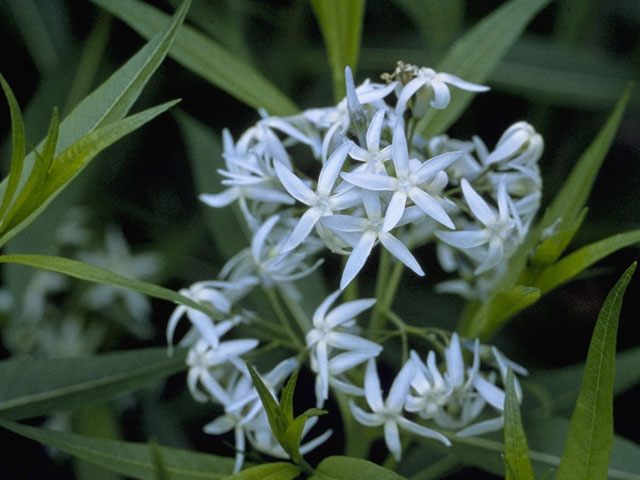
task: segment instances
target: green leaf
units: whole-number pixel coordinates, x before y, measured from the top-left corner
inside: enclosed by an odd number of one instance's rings
[[[366,460],[342,456],[330,456],[321,461],[317,468],[316,472],[309,480],[403,480],[403,477],[387,469]]]
[[[611,115],[602,129],[580,158],[562,187],[545,213],[540,225],[541,229],[547,228],[559,220],[558,229],[565,229],[577,216],[583,208],[589,196],[597,175],[613,140],[631,94],[632,85],[628,85],[618,101]]]
[[[88,133],[101,126],[105,126],[124,117],[141,92],[146,83],[163,59],[189,6],[189,0],[185,0],[182,6],[175,14],[173,20],[166,30],[160,33],[96,90],[82,101],[60,125],[58,143],[58,151],[64,151]],[[47,200],[40,208],[0,237],[0,245],[4,244],[38,216],[51,199]],[[17,189],[19,191],[27,182],[36,162],[36,154],[32,151],[24,160],[24,166]],[[0,195],[6,196],[6,192],[11,190],[12,186],[5,180],[0,185]]]
[[[504,56],[532,19],[551,0],[511,0],[486,17],[456,43],[438,66],[437,71],[454,74],[470,82],[481,83],[485,81],[491,72]],[[419,123],[416,129],[428,138],[444,132],[451,126],[462,113],[475,94],[451,87],[451,102],[445,110],[429,109]]]
[[[568,428],[568,419],[555,417],[550,419],[542,420],[538,419],[529,426],[527,434],[531,461],[537,478],[541,478],[551,470],[555,470],[560,463],[563,446],[563,441]],[[437,448],[443,453],[455,455],[461,465],[475,466],[496,475],[504,475],[505,467],[502,455],[505,449],[504,442],[482,437],[457,437],[451,447],[428,444],[432,448]],[[625,480],[640,480],[640,446],[619,436],[614,436],[611,464],[608,473],[608,479]]]
[[[292,480],[300,475],[299,469],[290,463],[282,462],[276,462],[256,466],[244,470],[232,476],[225,477],[225,480]]]
[[[12,221],[2,226],[3,233],[0,237],[0,247],[7,242],[36,219],[47,206],[86,166],[91,160],[103,150],[124,136],[137,129],[177,103],[177,101],[171,101],[109,124],[91,132],[80,139],[60,154],[52,163],[46,176],[44,185],[41,185],[42,191],[38,192],[37,199],[33,205],[27,204],[34,210],[20,211],[15,211]],[[37,195],[34,191],[31,195]]]
[[[70,115],[61,122],[58,151],[63,151],[92,130],[113,122],[124,117],[135,102],[146,84],[163,60],[173,41],[179,26],[184,19],[190,5],[190,0],[185,0],[175,13],[170,24],[162,31],[157,33],[142,49],[114,73],[103,83],[74,108]]]
[[[18,212],[30,212],[35,210],[40,199],[40,191],[46,183],[46,175],[54,159],[59,132],[59,119],[57,109],[54,109],[51,120],[48,132],[41,154],[37,154],[33,168],[25,184],[14,202],[5,217],[4,224],[10,224],[15,216]]]
[[[146,295],[180,304],[198,310],[215,319],[220,319],[220,315],[210,308],[176,292],[156,285],[128,278],[105,269],[62,257],[25,254],[16,254],[14,255],[0,255],[0,263],[13,263],[25,265],[61,273],[82,280],[128,289]]]
[[[71,419],[71,429],[74,433],[94,437],[117,440],[121,439],[122,434],[120,430],[119,416],[115,411],[114,405],[101,403],[103,404],[93,404],[74,409]],[[116,473],[95,464],[76,458],[73,460],[73,467],[77,480],[123,480],[121,476]]]
[[[309,417],[324,414],[327,412],[317,409],[309,409],[287,424],[286,429],[279,440],[282,446],[296,464],[301,462],[302,457],[299,449],[305,424]]]
[[[513,315],[534,303],[540,298],[541,292],[539,288],[520,285],[505,291],[498,291],[491,296],[489,301],[482,303],[470,322],[462,325],[464,335],[470,338],[481,337],[487,337],[497,330],[503,323]]]
[[[587,208],[584,208],[580,214],[562,229],[559,228],[540,243],[530,261],[530,264],[535,268],[544,267],[552,264],[559,258],[569,245],[577,233],[583,222],[587,212]]]
[[[0,84],[9,105],[11,122],[12,138],[12,154],[7,186],[4,192],[2,203],[0,207],[0,221],[4,221],[4,215],[8,210],[18,187],[24,164],[25,152],[25,136],[23,120],[19,105],[10,87],[3,76],[0,73]]]
[[[335,100],[338,101],[345,96],[345,79],[344,74],[346,66],[350,66],[355,74],[359,54],[365,3],[365,0],[310,0],[323,36],[332,73]]]
[[[0,417],[12,419],[28,418],[57,410],[80,406],[90,402],[103,401],[113,398],[119,394],[135,390],[150,382],[164,378],[185,368],[184,361],[186,353],[178,350],[171,358],[163,347],[129,352],[121,352],[74,358],[42,358],[23,356],[0,361]]]
[[[574,405],[580,390],[585,364],[581,363],[563,368],[545,371],[532,372],[530,381],[542,386],[546,390],[550,402],[548,406],[552,414]],[[622,392],[638,383],[640,379],[640,346],[617,354],[615,364],[614,395]]]
[[[151,445],[102,439],[80,435],[37,428],[6,421],[0,421],[0,426],[46,445],[51,446],[76,457],[96,464],[131,478],[147,480],[157,480]],[[227,477],[233,470],[234,459],[165,447],[158,447],[172,480],[219,480]]]
[[[149,444],[151,448],[152,458],[154,466],[156,473],[155,480],[170,480],[170,475],[165,463],[161,450],[158,444],[154,439]]]
[[[513,372],[509,367],[506,380],[506,385],[504,409],[504,431],[505,453],[505,460],[507,467],[506,480],[535,480],[534,476],[525,433],[523,429],[519,405],[516,393]]]
[[[288,423],[282,412],[280,407],[273,396],[264,383],[259,375],[251,365],[246,363],[248,369],[254,386],[260,398],[262,404],[265,409],[271,429],[275,437],[279,442],[286,429]]]
[[[265,108],[271,115],[294,115],[298,110],[294,103],[260,74],[236,55],[228,51],[207,36],[188,26],[181,26],[169,53],[170,57],[188,69],[245,103],[255,108]],[[150,38],[158,31],[166,27],[169,17],[157,9],[141,1],[129,0],[91,0],[127,24],[145,38]]]
[[[294,419],[293,412],[293,401],[295,388],[297,381],[299,373],[299,369],[296,369],[292,374],[283,388],[281,393],[280,406],[282,412],[288,424],[292,423]]]
[[[414,22],[426,40],[426,44],[430,52],[434,52],[437,56],[447,47],[451,44],[460,28],[464,15],[464,3],[460,0],[432,0],[425,2],[420,2],[413,0],[394,0],[405,11],[410,20]],[[402,55],[395,58],[405,58]]]
[[[591,265],[614,252],[620,249],[634,244],[640,242],[640,230],[634,230],[634,231],[618,234],[583,247],[569,254],[554,264],[546,268],[535,278],[533,283],[545,293],[574,277]]]
[[[581,479],[606,479],[613,440],[613,392],[615,351],[618,321],[625,290],[637,266],[635,261],[623,274],[606,298],[598,318],[589,349],[582,386],[574,412],[572,416],[564,452],[556,478],[560,480]]]
[[[98,153],[129,133],[137,129],[176,104],[180,100],[173,100],[109,124],[95,130],[81,138],[56,157],[49,169],[46,188],[42,195],[47,199],[52,196],[84,168]]]

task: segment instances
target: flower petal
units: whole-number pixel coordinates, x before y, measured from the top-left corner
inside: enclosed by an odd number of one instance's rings
[[[481,196],[473,189],[467,180],[463,178],[461,181],[461,185],[465,199],[471,210],[474,216],[486,226],[496,221],[496,216],[494,212]]]
[[[380,232],[379,238],[384,247],[395,257],[417,274],[421,276],[425,274],[415,258],[403,243],[388,232]]]
[[[274,161],[274,167],[276,174],[284,187],[289,193],[289,194],[302,203],[310,205],[317,199],[317,195],[292,172],[285,165],[278,161]]]
[[[371,252],[377,238],[375,232],[368,231],[363,234],[351,253],[344,269],[340,284],[340,288],[343,290],[355,277],[359,273]]]

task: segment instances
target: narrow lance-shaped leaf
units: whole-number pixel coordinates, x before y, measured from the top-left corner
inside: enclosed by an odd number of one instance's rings
[[[461,39],[457,41],[438,66],[436,71],[451,73],[471,82],[483,83],[520,35],[531,20],[550,0],[511,0],[486,17]],[[429,109],[418,125],[416,129],[428,138],[444,132],[453,124],[473,98],[473,93],[451,88],[451,102],[445,110]]]
[[[140,127],[174,105],[178,101],[171,101],[109,124],[91,132],[80,139],[64,151],[54,160],[49,169],[37,201],[34,210],[15,212],[11,223],[3,226],[5,230],[0,237],[0,246],[5,244],[27,226],[34,221],[46,207],[62,190],[97,154],[124,136]]]
[[[181,26],[169,55],[180,64],[247,104],[255,108],[264,108],[272,115],[293,115],[299,110],[292,101],[259,73],[237,56],[230,52],[214,41],[191,27]],[[91,0],[127,24],[145,38],[150,38],[159,30],[164,28],[169,20],[168,16],[152,6],[140,1],[130,0]]]
[[[215,319],[219,319],[220,315],[212,309],[189,298],[166,288],[149,283],[128,278],[105,269],[74,260],[59,257],[27,254],[15,254],[13,255],[0,255],[0,263],[12,263],[25,265],[61,273],[82,280],[128,289],[146,295],[180,304],[198,310]]]
[[[167,356],[166,349],[156,348],[129,352],[120,352],[75,358],[52,358],[18,357],[0,361],[0,417],[12,419],[28,418],[97,401],[105,401],[123,393],[133,391],[150,382],[164,378],[185,368],[185,351],[179,350],[171,357]]]
[[[12,154],[8,181],[0,208],[0,222],[4,222],[4,217],[12,201],[18,187],[24,164],[25,152],[25,134],[23,121],[19,105],[9,85],[0,73],[0,83],[9,106],[10,112],[12,136]]]
[[[157,480],[157,470],[153,459],[152,446],[145,444],[101,439],[64,432],[60,432],[28,426],[1,420],[0,426],[21,435],[57,449],[81,459],[91,462],[131,478],[146,480]],[[229,476],[233,470],[234,459],[167,447],[158,447],[171,480],[220,480]]]
[[[281,411],[280,407],[262,380],[259,375],[251,365],[247,363],[247,367],[249,371],[253,384],[260,398],[262,404],[266,412],[271,429],[276,439],[279,439],[286,429],[287,421]]]
[[[606,298],[597,320],[589,349],[582,386],[574,412],[572,416],[564,452],[557,475],[557,480],[588,479],[606,479],[607,475],[613,439],[613,389],[616,341],[619,316],[625,291],[637,266],[635,261],[623,274]]]
[[[506,476],[506,480],[535,480],[527,443],[526,437],[523,429],[519,405],[516,393],[513,372],[509,367],[506,380],[506,385],[504,411],[504,430],[505,452]]]
[[[45,139],[44,146],[40,154],[35,151],[36,159],[28,179],[16,199],[7,213],[3,225],[6,230],[6,225],[10,225],[15,215],[19,212],[31,212],[35,210],[40,199],[39,190],[45,185],[47,172],[54,159],[59,131],[59,119],[57,109],[54,108],[47,136]]]
[[[332,72],[335,100],[338,101],[344,97],[346,91],[344,72],[346,66],[350,66],[352,70],[356,71],[361,39],[365,0],[312,0],[311,3],[325,42],[330,67]]]
[[[191,0],[185,0],[174,16],[172,22],[105,82],[79,104],[68,117],[63,120],[60,125],[57,149],[63,151],[87,134],[98,127],[107,125],[125,116],[128,111],[141,92],[146,83],[163,59],[171,43],[179,25],[183,21]],[[5,233],[0,239],[0,245],[4,244],[38,216],[49,202],[45,202],[28,217],[13,227],[11,231]],[[24,163],[16,191],[22,191],[22,187],[26,184],[36,162],[36,152],[32,152],[24,159]],[[4,180],[0,185],[0,196],[6,197],[7,190],[11,190],[8,180]],[[42,148],[41,144],[36,148]]]
[[[554,264],[544,269],[540,275],[535,278],[535,285],[545,293],[567,281],[598,261],[614,252],[623,248],[640,242],[640,229],[629,232],[615,235],[583,247],[569,254]]]

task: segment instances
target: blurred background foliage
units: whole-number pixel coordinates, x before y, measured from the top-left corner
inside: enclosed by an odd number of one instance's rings
[[[42,217],[10,243],[6,252],[51,253],[51,235],[70,206],[82,205],[90,211],[97,231],[105,224],[119,225],[134,252],[152,249],[164,260],[159,282],[176,290],[199,280],[214,278],[228,253],[242,246],[214,244],[209,228],[226,228],[224,215],[209,212],[197,201],[197,194],[218,189],[216,169],[220,162],[220,130],[228,127],[235,138],[259,118],[257,112],[175,62],[167,58],[144,91],[136,110],[177,97],[183,98],[179,106],[103,153],[47,210]],[[507,127],[520,119],[530,122],[545,138],[545,152],[541,160],[545,203],[556,193],[578,157],[600,129],[628,80],[640,78],[640,2],[633,0],[555,0],[536,17],[486,82],[492,91],[478,96],[448,134],[466,140],[476,133],[491,147]],[[58,106],[62,117],[143,45],[144,40],[128,26],[86,0],[0,0],[0,69],[14,91],[24,113],[28,148],[44,138],[53,106]],[[186,21],[263,74],[302,109],[332,104],[332,79],[322,40],[309,1],[194,0]],[[558,367],[584,361],[592,329],[602,301],[622,270],[637,256],[637,248],[628,248],[597,264],[579,279],[554,291],[509,324],[495,340],[507,355],[531,369]],[[457,38],[503,2],[491,0],[368,0],[366,7],[356,83],[393,70],[397,60],[434,67]],[[181,378],[171,380],[163,392],[148,390],[121,408],[125,421],[116,428],[102,409],[95,415],[77,414],[77,431],[144,441],[154,435],[163,444],[212,451],[225,446],[200,432],[201,425],[212,417],[207,407],[192,403]],[[576,247],[618,232],[640,228],[640,89],[637,85],[615,140],[597,180],[584,226],[574,241]],[[407,275],[396,302],[398,311],[425,324],[454,328],[463,303],[456,297],[434,294],[427,286],[444,278],[429,247],[418,252],[427,280]],[[20,473],[2,460],[0,478],[35,478],[51,468],[51,461],[38,445],[11,435],[13,456],[21,456]],[[638,442],[640,388],[635,386],[615,399],[616,432]],[[630,296],[625,300],[620,326],[619,350],[640,346],[637,315],[640,299]],[[155,300],[153,322],[157,332],[152,339],[121,343],[118,348],[164,344],[164,328],[172,306]],[[34,271],[16,267],[3,269],[3,281],[18,298]],[[5,106],[0,116],[1,160],[6,175],[10,156],[9,114]],[[329,258],[323,267],[332,285],[337,283],[339,259]],[[178,0],[147,2],[169,14],[178,6]],[[374,286],[363,283],[360,288],[366,295]],[[635,279],[628,289],[637,291],[640,280]],[[9,353],[0,345],[1,357]],[[26,461],[28,454],[39,462]]]

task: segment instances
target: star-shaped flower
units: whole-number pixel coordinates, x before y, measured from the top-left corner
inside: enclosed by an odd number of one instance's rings
[[[331,195],[336,180],[351,148],[351,142],[347,141],[333,152],[323,167],[319,175],[315,192],[297,177],[294,173],[279,162],[275,162],[274,166],[278,177],[287,191],[296,199],[309,207],[300,219],[283,248],[284,252],[291,250],[301,244],[311,231],[321,217],[332,214],[336,210],[341,210],[352,206],[360,202],[356,192],[347,191],[341,194]]]
[[[352,412],[357,421],[366,426],[383,426],[386,444],[396,461],[400,461],[402,452],[399,432],[399,428],[406,430],[417,435],[438,440],[447,445],[452,444],[445,436],[438,432],[404,418],[402,414],[417,367],[412,359],[407,361],[396,377],[391,387],[387,398],[383,401],[380,383],[374,359],[368,361],[365,377],[365,398],[372,412],[367,412],[360,408],[351,400],[349,405]]]
[[[375,303],[376,299],[361,299],[345,303],[329,311],[331,306],[342,292],[338,290],[327,297],[315,311],[312,320],[314,328],[306,334],[306,346],[311,349],[311,362],[317,372],[316,381],[316,398],[319,403],[327,399],[330,380],[330,364],[329,357],[334,349],[369,353],[368,358],[378,355],[383,348],[376,343],[345,331],[341,331],[341,327],[349,327],[355,325],[355,317],[363,311],[369,308]],[[339,365],[335,365],[339,374],[344,371]],[[367,359],[363,357],[360,363]]]
[[[447,178],[444,170],[461,156],[464,152],[448,152],[434,157],[423,163],[410,162],[406,138],[402,122],[398,122],[394,130],[392,148],[392,157],[395,170],[395,176],[383,174],[353,172],[341,174],[346,181],[367,190],[378,191],[393,191],[384,219],[383,230],[389,231],[396,225],[404,213],[407,199],[411,200],[425,214],[451,229],[455,227],[439,200],[424,190],[423,184],[433,181],[440,187],[442,180]]]

